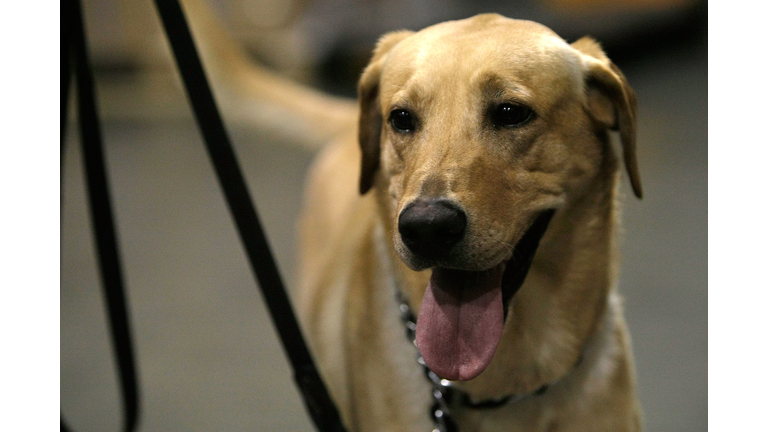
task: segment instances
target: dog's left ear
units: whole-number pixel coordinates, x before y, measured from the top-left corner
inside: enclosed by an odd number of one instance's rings
[[[362,153],[361,170],[359,188],[360,194],[365,194],[373,185],[375,174],[379,167],[380,161],[380,143],[381,129],[383,120],[379,105],[379,83],[383,64],[386,60],[386,55],[401,41],[411,35],[412,31],[398,31],[386,34],[379,40],[371,60],[362,75],[358,84],[358,95],[360,107],[359,130],[359,142]]]
[[[582,54],[586,68],[586,84],[587,108],[594,121],[606,128],[619,131],[623,150],[623,157],[633,191],[638,198],[642,198],[642,189],[636,154],[636,126],[637,104],[635,94],[622,73],[607,57],[598,43],[591,38],[585,36],[570,45]]]

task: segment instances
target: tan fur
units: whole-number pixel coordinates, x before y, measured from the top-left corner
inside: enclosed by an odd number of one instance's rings
[[[183,9],[188,19],[207,73],[213,84],[218,105],[223,111],[228,121],[279,132],[296,142],[314,150],[350,128],[358,114],[352,101],[322,93],[308,87],[300,85],[254,64],[221,24],[204,0],[182,0]]]
[[[348,110],[346,103],[315,93],[250,66],[211,21],[203,18],[197,1],[185,0],[195,31],[210,43],[203,53],[215,74],[250,99],[288,111],[331,141],[322,151],[308,176],[305,206],[301,221],[300,317],[313,352],[345,422],[350,431],[430,431],[431,388],[415,360],[416,350],[406,338],[394,295],[401,291],[417,313],[432,270],[422,268],[400,239],[396,221],[401,208],[419,196],[441,196],[455,200],[465,208],[470,227],[451,266],[466,270],[485,270],[510,258],[512,249],[542,209],[557,209],[522,287],[512,300],[501,340],[489,366],[475,379],[454,384],[477,400],[533,392],[545,383],[554,383],[546,393],[490,410],[454,409],[460,431],[641,431],[640,411],[635,394],[631,349],[619,297],[614,288],[618,265],[617,234],[617,185],[620,167],[609,140],[608,129],[619,130],[625,166],[635,195],[642,195],[635,153],[636,99],[622,74],[592,39],[584,38],[570,45],[544,26],[490,14],[434,26],[416,33],[403,31],[383,36],[359,82],[359,111]],[[506,129],[489,126],[488,105],[506,101],[520,102],[534,109],[536,118],[520,128]],[[397,134],[388,123],[390,111],[405,107],[416,113],[420,124],[414,134]]]
[[[459,268],[482,271],[506,259],[539,210],[557,208],[524,285],[512,301],[503,336],[489,367],[473,380],[455,384],[477,399],[532,392],[545,383],[557,382],[548,392],[495,410],[478,411],[456,408],[461,431],[637,431],[641,429],[628,336],[614,285],[616,274],[616,197],[618,165],[605,130],[619,128],[627,167],[636,195],[642,194],[634,152],[635,98],[625,79],[593,40],[583,39],[570,46],[542,25],[484,14],[467,20],[440,24],[417,33],[399,32],[384,36],[360,81],[360,126],[325,149],[310,174],[302,230],[301,314],[320,365],[349,428],[356,431],[429,431],[430,387],[414,360],[415,350],[405,338],[394,295],[400,289],[417,311],[431,271],[417,271],[396,230],[397,215],[404,205],[425,194],[454,198],[466,208],[472,227]],[[493,131],[483,126],[485,106],[493,97],[520,101],[535,109],[538,119],[514,131]],[[419,132],[405,136],[394,132],[387,121],[390,110],[405,107],[419,114]],[[585,361],[573,369],[583,352]]]

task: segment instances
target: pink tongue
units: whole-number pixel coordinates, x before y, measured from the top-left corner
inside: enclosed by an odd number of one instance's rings
[[[469,272],[435,267],[423,298],[417,320],[416,341],[422,356],[430,369],[442,378],[452,380],[469,380],[480,374],[488,365],[495,351],[500,339],[503,327],[503,313],[501,284],[503,272],[503,264],[484,272]]]

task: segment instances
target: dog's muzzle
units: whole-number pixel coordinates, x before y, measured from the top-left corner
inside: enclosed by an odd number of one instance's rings
[[[453,247],[463,239],[466,231],[467,219],[465,212],[457,205],[445,198],[419,198],[409,204],[401,211],[398,221],[398,228],[402,241],[414,255],[426,260],[435,260],[447,256]]]
[[[555,211],[551,209],[541,212],[516,244],[511,258],[483,271],[468,271],[435,266],[421,302],[416,329],[416,343],[427,366],[440,377],[451,380],[469,380],[480,374],[489,364],[501,339],[511,299],[521,287],[532,264],[535,253]]]

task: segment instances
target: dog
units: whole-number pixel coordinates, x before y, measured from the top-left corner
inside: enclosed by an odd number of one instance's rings
[[[439,24],[418,32],[400,31],[382,36],[358,84],[359,116],[348,121],[348,129],[321,152],[308,177],[305,206],[300,224],[301,256],[299,311],[314,354],[347,426],[354,431],[641,431],[643,422],[635,392],[633,359],[620,299],[616,290],[619,162],[610,144],[609,130],[619,130],[624,163],[635,195],[642,197],[635,147],[636,99],[624,76],[590,37],[569,44],[543,25],[486,14]]]
[[[359,81],[357,103],[325,95],[265,71],[247,59],[198,0],[183,1],[201,45],[203,58],[226,108],[258,125],[273,124],[316,144],[326,141],[307,177],[305,201],[300,222],[299,317],[320,371],[349,431],[642,431],[641,412],[637,398],[630,341],[616,284],[620,162],[611,145],[609,131],[618,129],[626,171],[635,196],[643,196],[635,151],[636,97],[623,75],[593,39],[586,37],[569,44],[543,25],[490,14],[436,25],[417,32],[399,31],[383,35]],[[249,119],[250,111],[270,112]]]

